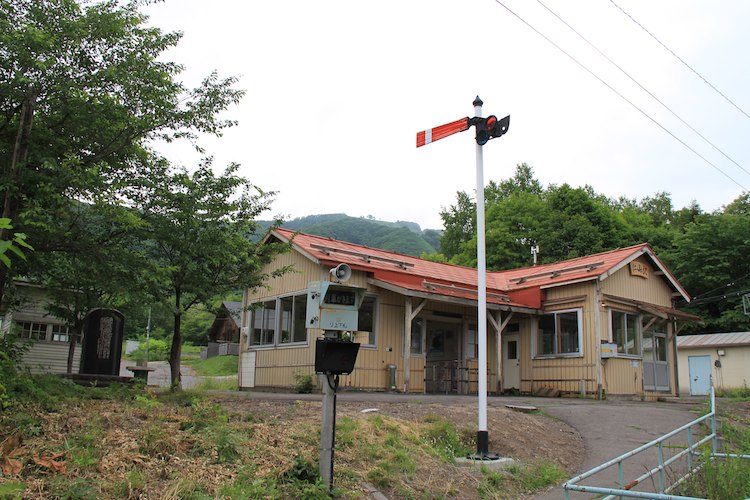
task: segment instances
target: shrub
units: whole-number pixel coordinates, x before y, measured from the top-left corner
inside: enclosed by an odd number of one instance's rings
[[[130,354],[130,357],[137,361],[167,361],[169,358],[170,346],[166,340],[150,338],[148,344],[144,341],[140,343],[137,349]],[[148,353],[146,353],[146,345],[148,345]]]
[[[313,382],[313,375],[309,374],[301,374],[297,371],[294,375],[295,382],[293,388],[296,393],[301,394],[308,394],[312,393],[314,385]]]

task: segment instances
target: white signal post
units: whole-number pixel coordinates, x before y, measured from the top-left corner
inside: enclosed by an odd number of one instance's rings
[[[476,178],[477,248],[478,336],[478,424],[477,443],[477,451],[476,458],[482,460],[488,455],[487,401],[487,329],[486,306],[486,255],[485,232],[485,211],[483,169],[483,145],[476,144]],[[483,103],[478,95],[473,103],[476,117],[481,117]]]
[[[494,116],[488,117],[492,120],[481,120],[482,102],[478,95],[473,103],[475,114],[473,119],[465,118],[417,133],[417,148],[448,136],[468,129],[472,125],[477,125],[476,166],[477,258],[478,332],[478,416],[477,453],[468,457],[477,460],[499,460],[499,456],[488,451],[487,406],[487,336],[486,273],[485,216],[484,184],[483,177],[483,144],[493,137],[498,137],[506,133],[509,123],[509,116],[498,122]],[[484,137],[480,142],[479,124],[482,124]],[[488,124],[493,130],[487,131]],[[498,370],[503,369],[499,365]]]

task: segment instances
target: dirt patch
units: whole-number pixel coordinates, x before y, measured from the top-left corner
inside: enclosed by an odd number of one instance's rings
[[[237,486],[241,492],[250,487],[267,488],[266,478],[277,480],[299,471],[304,462],[317,468],[321,403],[317,401],[248,399],[234,396],[209,396],[199,404],[184,402],[147,402],[87,401],[62,406],[54,412],[36,413],[28,407],[23,440],[6,452],[15,467],[0,477],[0,483],[24,484],[23,498],[56,498],[66,494],[82,498],[183,498],[197,496],[233,498],[227,487]],[[339,450],[337,445],[336,460],[337,481],[363,496],[362,480],[372,477],[373,464],[389,460],[388,456],[365,456],[352,440],[387,441],[387,429],[396,430],[400,439],[417,442],[427,422],[436,417],[450,420],[464,437],[472,438],[476,433],[476,407],[454,404],[380,403],[339,401],[337,407]],[[583,458],[583,443],[577,432],[562,422],[539,413],[524,413],[501,407],[489,407],[488,420],[490,451],[528,463],[544,461],[555,464],[571,475],[578,471]],[[479,498],[478,488],[484,477],[476,468],[455,466],[439,456],[416,454],[407,458],[394,455],[393,460],[408,460],[415,468],[396,483],[380,489],[391,498],[410,497]],[[214,423],[224,420],[231,433],[224,434]],[[9,433],[12,429],[0,416],[0,431]],[[502,487],[488,497],[505,498]],[[510,498],[527,496],[516,491]]]

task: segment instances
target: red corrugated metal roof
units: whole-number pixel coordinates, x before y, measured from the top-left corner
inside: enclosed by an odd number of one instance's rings
[[[401,289],[473,300],[477,298],[477,270],[473,268],[429,261],[415,257],[279,228],[273,233],[283,241],[290,241],[297,250],[317,262],[334,266],[343,262],[355,269],[369,272],[374,279]],[[689,298],[684,290],[654,254],[649,245],[642,244],[555,263],[505,271],[487,273],[487,303],[504,304],[529,308],[538,308],[541,304],[541,295],[538,291],[546,287],[606,277],[641,255],[647,255],[658,269],[662,271],[673,288]]]

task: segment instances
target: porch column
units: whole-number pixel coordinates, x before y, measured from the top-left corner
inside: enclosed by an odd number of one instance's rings
[[[407,296],[405,300],[404,329],[404,344],[403,348],[404,370],[404,392],[408,393],[410,389],[410,382],[411,336],[411,322],[422,309],[427,300],[423,300],[414,310],[412,303],[412,298]]]
[[[496,349],[498,380],[497,389],[498,393],[502,392],[504,383],[503,374],[502,345],[502,333],[513,316],[514,315],[513,311],[510,311],[507,317],[502,321],[502,311],[496,311],[488,317],[491,324],[496,333]]]

